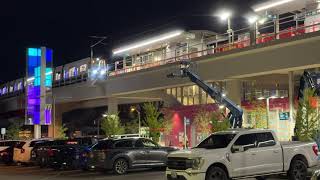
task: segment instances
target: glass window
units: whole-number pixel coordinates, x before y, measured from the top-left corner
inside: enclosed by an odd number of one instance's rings
[[[247,135],[242,135],[238,138],[234,144],[234,146],[242,146],[244,147],[244,151],[245,150],[252,148],[255,148],[256,146],[256,138],[255,134],[245,134]]]
[[[206,104],[207,102],[207,96],[206,91],[205,93],[202,89],[201,91],[201,104]]]
[[[234,138],[236,134],[213,134],[200,143],[197,147],[197,148],[201,148],[212,149],[226,148],[233,139]]]
[[[276,143],[273,136],[271,132],[266,132],[268,133],[260,133],[256,134],[257,139],[258,147],[265,147],[272,146],[276,145]]]
[[[129,148],[133,147],[133,143],[132,140],[123,140],[116,142],[115,147],[118,148]]]
[[[132,57],[130,56],[126,57],[125,60],[126,66],[132,66],[133,62],[132,64]]]
[[[172,87],[171,92],[174,97],[177,97],[176,94],[177,96],[176,89],[177,88],[173,88]]]
[[[19,82],[18,85],[18,90],[22,90],[22,82]]]
[[[180,103],[182,102],[181,99],[181,87],[178,87],[177,90],[177,98]]]
[[[188,105],[188,87],[183,87],[183,105]]]
[[[68,73],[70,77],[74,77],[75,75],[76,69],[77,68],[73,67],[69,69]]]
[[[194,87],[196,86],[189,86],[188,89],[188,105],[194,105],[194,100],[193,102],[194,94]]]
[[[168,95],[171,95],[171,89],[167,89],[166,92]]]
[[[10,93],[14,91],[14,87],[12,86],[11,85],[9,91]]]
[[[141,147],[142,144],[144,146],[142,147],[151,148],[159,147],[157,146],[159,145],[154,142],[148,139],[142,139],[141,138],[140,143],[136,144],[139,145],[137,147],[141,146],[139,147]]]
[[[87,70],[87,64],[84,64],[80,66],[80,73],[88,71]]]
[[[59,71],[57,74],[56,72],[55,79],[56,81],[57,79],[57,81],[61,79],[61,73]]]
[[[196,105],[200,104],[199,88],[198,86],[194,86],[194,104]]]
[[[95,150],[104,150],[112,148],[113,144],[113,141],[111,140],[102,140],[104,141],[100,141],[92,148]]]

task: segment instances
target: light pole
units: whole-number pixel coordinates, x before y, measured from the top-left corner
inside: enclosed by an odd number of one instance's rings
[[[141,115],[139,109],[138,111],[136,107],[131,107],[130,111],[132,112],[136,111],[138,115],[138,127],[139,125],[138,129],[139,133],[139,138],[141,135]]]
[[[222,12],[218,14],[218,15],[222,21],[227,21],[228,27],[227,31],[228,35],[228,38],[229,44],[233,43],[234,39],[234,36],[233,31],[231,27],[231,18],[232,14],[231,11],[226,10],[222,10],[224,11],[220,11]]]

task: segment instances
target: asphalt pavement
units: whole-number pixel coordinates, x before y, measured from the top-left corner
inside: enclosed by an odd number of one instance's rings
[[[59,180],[77,180],[81,179],[92,180],[166,180],[164,171],[157,170],[143,169],[129,172],[128,174],[120,176],[112,174],[111,172],[95,171],[70,170],[64,170],[58,171],[46,168],[42,169],[38,167],[30,166],[8,166],[0,164],[0,180]],[[283,179],[288,179],[286,178],[280,178]],[[272,180],[277,180],[273,178]]]

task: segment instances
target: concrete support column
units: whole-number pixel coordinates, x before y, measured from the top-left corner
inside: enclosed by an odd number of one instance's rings
[[[236,104],[241,105],[242,95],[242,84],[240,80],[229,80],[231,81],[227,81],[226,84],[227,97],[236,103]]]
[[[108,99],[108,113],[110,114],[114,114],[118,113],[118,99],[113,97],[109,98]]]
[[[38,139],[41,138],[41,125],[34,125],[34,139]]]
[[[294,118],[293,113],[294,115],[294,74],[291,70],[291,73],[290,71],[288,75],[289,83],[289,88],[288,86],[289,92],[289,100],[290,116],[290,136],[292,137],[294,134],[295,121]]]

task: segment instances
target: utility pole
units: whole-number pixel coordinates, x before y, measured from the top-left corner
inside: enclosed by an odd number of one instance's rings
[[[93,58],[93,52],[94,54],[93,49],[94,47],[100,44],[104,44],[104,45],[106,44],[102,42],[109,37],[105,36],[89,36],[90,38],[97,39],[97,42],[93,43],[90,47],[90,57],[92,62]]]

